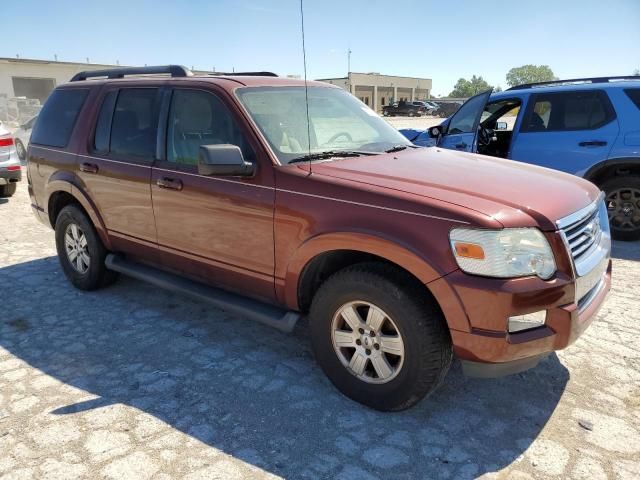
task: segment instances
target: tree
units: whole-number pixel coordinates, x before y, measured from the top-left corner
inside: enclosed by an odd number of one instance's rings
[[[471,79],[460,78],[455,85],[453,91],[449,95],[449,97],[461,98],[465,98],[473,96],[484,91],[491,90],[493,87],[486,82],[482,77],[473,75]]]
[[[635,69],[633,75],[634,76],[640,76],[640,69]]]
[[[550,81],[557,80],[551,68],[547,65],[524,65],[520,67],[515,67],[510,70],[509,71],[506,76],[506,82],[511,87],[523,84]]]

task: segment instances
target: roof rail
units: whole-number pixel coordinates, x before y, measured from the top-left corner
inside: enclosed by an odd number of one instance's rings
[[[277,74],[269,71],[249,71],[245,72],[209,72],[208,75],[219,76],[260,76],[277,77]]]
[[[166,65],[164,66],[127,67],[101,70],[83,71],[76,74],[72,77],[71,82],[87,80],[88,78],[105,77],[112,79],[119,79],[131,75],[169,74],[173,77],[186,77],[194,75],[190,70],[183,66],[177,65]]]
[[[557,85],[577,83],[608,83],[612,80],[635,80],[640,81],[640,76],[619,76],[599,77],[577,78],[573,79],[557,80],[550,81],[529,83],[515,86],[506,90],[517,90],[535,87]]]

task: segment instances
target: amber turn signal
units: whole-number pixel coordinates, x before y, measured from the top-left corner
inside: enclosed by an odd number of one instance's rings
[[[480,245],[471,243],[461,242],[456,242],[454,243],[456,255],[460,257],[470,258],[475,259],[481,260],[485,259],[485,254],[483,249]]]

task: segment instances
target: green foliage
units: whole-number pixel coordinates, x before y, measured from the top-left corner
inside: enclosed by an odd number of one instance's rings
[[[547,65],[524,65],[520,67],[515,67],[510,70],[509,71],[506,76],[506,82],[511,87],[523,84],[550,81],[557,80],[551,68]]]
[[[449,95],[449,97],[456,97],[454,98],[464,97],[464,98],[473,96],[484,91],[491,90],[493,87],[486,82],[482,77],[473,75],[471,79],[460,78],[455,85],[453,91]]]

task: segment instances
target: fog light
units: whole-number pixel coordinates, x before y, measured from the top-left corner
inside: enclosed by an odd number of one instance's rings
[[[546,318],[546,310],[542,310],[537,312],[509,317],[508,322],[508,328],[509,332],[516,332],[539,327],[545,324]]]

